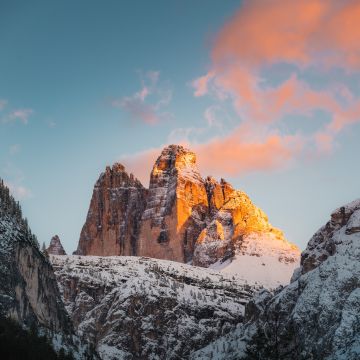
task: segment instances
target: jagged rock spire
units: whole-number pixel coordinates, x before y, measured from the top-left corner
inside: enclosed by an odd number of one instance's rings
[[[147,191],[142,185],[140,181],[131,174],[129,175],[122,164],[116,163],[111,167],[107,166],[105,172],[101,174],[95,185],[86,221],[82,229],[77,250],[74,254],[83,255],[100,255],[104,256],[113,255],[135,255],[136,241],[138,236],[140,221],[145,205]]]
[[[46,251],[50,255],[66,255],[66,253],[63,247],[59,237],[60,236],[56,235],[54,236],[53,236],[50,242],[50,244]]]

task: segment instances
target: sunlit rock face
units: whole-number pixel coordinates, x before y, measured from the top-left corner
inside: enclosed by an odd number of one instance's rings
[[[208,186],[211,220],[204,229],[197,240],[193,260],[194,265],[209,267],[217,262],[235,258],[239,260],[241,256],[272,256],[280,262],[287,264],[293,264],[293,268],[298,266],[300,252],[298,248],[286,240],[281,230],[274,227],[270,224],[266,215],[261,209],[254,205],[250,199],[244,192],[235,190],[223,178],[219,184],[211,178],[207,178],[207,182]],[[220,262],[215,266],[221,266]]]
[[[89,210],[86,221],[81,232],[78,248],[75,253],[79,255],[100,255],[104,256],[115,255],[134,255],[136,250],[136,243],[138,236],[140,225],[141,216],[145,207],[147,191],[137,179],[131,173],[129,176],[124,167],[120,164],[116,163],[111,168],[107,167],[105,172],[101,174],[94,188]]]
[[[287,242],[282,232],[271,225],[263,211],[252,203],[249,197],[242,191],[236,190],[222,178],[219,182],[212,177],[202,178],[197,167],[195,153],[179,145],[171,145],[164,148],[154,165],[151,173],[149,190],[145,189],[133,176],[126,173],[122,165],[116,164],[101,175],[95,187],[87,219],[82,231],[78,248],[76,254],[109,256],[114,255],[137,255],[188,263],[199,266],[218,268],[227,272],[238,272],[239,265],[244,273],[251,272],[252,267],[261,268],[256,274],[264,274],[259,277],[267,280],[270,266],[275,266],[279,270],[272,270],[273,274],[287,274],[278,278],[281,283],[275,283],[270,279],[264,282],[272,286],[289,282],[292,271],[298,266],[300,253],[297,247]]]
[[[66,253],[63,247],[59,237],[60,236],[56,235],[54,236],[53,236],[50,242],[50,244],[46,251],[47,251],[48,254],[55,255],[66,255]]]
[[[142,217],[140,234],[138,244],[137,255],[184,262],[191,260],[196,240],[205,225],[205,218],[208,213],[208,198],[204,182],[196,166],[196,157],[194,153],[180,146],[170,145],[164,149],[155,164],[151,173],[149,193],[146,209]]]

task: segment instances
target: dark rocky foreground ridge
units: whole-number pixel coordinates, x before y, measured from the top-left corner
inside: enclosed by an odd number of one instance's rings
[[[26,220],[22,216],[20,206],[9,193],[9,190],[0,179],[0,317],[12,319],[26,329],[34,329],[38,332],[47,336],[53,344],[57,350],[64,348],[65,352],[70,351],[79,357],[85,356],[85,348],[77,341],[72,323],[62,301],[53,270],[49,261],[41,252],[36,238],[31,232]]]
[[[272,293],[264,290],[246,306],[245,317],[245,324],[239,326],[237,330],[217,340],[212,344],[192,355],[191,359],[281,359],[355,360],[360,358],[360,199],[334,211],[329,222],[313,236],[301,258],[301,267],[294,273],[291,284]]]

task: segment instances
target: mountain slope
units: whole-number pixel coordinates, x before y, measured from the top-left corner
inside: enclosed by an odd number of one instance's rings
[[[218,337],[234,329],[237,324],[243,321],[244,306],[258,287],[250,287],[240,279],[206,269],[169,261],[137,257],[55,256],[50,256],[52,261],[65,305],[81,337],[94,343],[103,359],[186,359],[194,350],[204,346]]]
[[[50,263],[40,251],[36,238],[31,232],[26,220],[22,216],[20,207],[9,193],[8,189],[0,180],[0,318],[10,318],[26,329],[34,329],[50,338],[56,350],[64,349],[73,351],[75,356],[79,358],[85,354],[86,348],[85,344],[75,344],[77,341],[71,321],[66,311],[60,295],[53,269]]]
[[[31,232],[26,222],[22,217],[20,207],[9,194],[8,190],[4,185],[0,183],[0,307],[0,315],[9,316],[28,326],[36,323],[56,332],[71,333],[71,324],[62,303],[51,265],[39,250],[35,236]]]
[[[360,199],[336,210],[332,213],[330,221],[313,236],[302,256],[300,269],[294,272],[291,284],[282,289],[280,288],[273,294],[267,291],[263,291],[247,305],[245,317],[246,324],[227,336],[219,339],[204,349],[192,355],[192,359],[202,359],[210,356],[214,359],[287,359],[354,360],[360,358],[360,229],[359,225]]]

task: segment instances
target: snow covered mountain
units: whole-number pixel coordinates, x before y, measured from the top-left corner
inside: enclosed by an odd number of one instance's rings
[[[20,207],[11,196],[8,189],[1,182],[0,187],[0,291],[0,315],[5,316],[10,316],[29,326],[34,322],[56,331],[71,332],[71,324],[61,303],[55,279],[50,264],[41,253],[38,248],[37,240],[30,230],[26,221],[22,217]],[[44,297],[48,300],[43,301]]]
[[[77,358],[83,357],[86,346],[78,342],[70,319],[62,302],[54,273],[51,264],[40,251],[36,238],[31,232],[26,220],[22,216],[21,208],[10,194],[8,189],[1,179],[0,184],[0,318],[10,318],[26,329],[35,329],[50,338],[57,351],[61,348],[72,351]]]
[[[108,166],[95,185],[86,221],[82,230],[76,254],[105,256],[118,255],[135,255],[176,261],[204,267],[221,268],[224,272],[241,273],[245,279],[272,287],[289,282],[292,272],[299,265],[300,251],[296,246],[288,242],[281,231],[271,225],[265,213],[255,205],[243,191],[236,190],[223,179],[219,182],[210,176],[202,178],[197,167],[196,156],[193,152],[179,145],[171,145],[164,148],[154,165],[150,177],[150,187],[146,190],[132,174],[128,175],[121,164],[115,164],[112,168]]]
[[[237,324],[243,321],[244,307],[255,291],[259,290],[259,286],[249,286],[243,279],[211,270],[175,262],[139,257],[112,257],[78,256],[50,256],[52,261],[64,303],[80,336],[94,344],[102,358],[107,360],[120,359],[187,359],[193,351],[202,347],[219,337],[234,330]]]
[[[191,355],[191,359],[285,359],[354,360],[360,358],[360,199],[333,211],[329,222],[313,236],[301,258],[301,267],[294,272],[291,284],[272,293],[264,290],[246,306],[245,317],[245,324],[240,324],[236,330]]]

